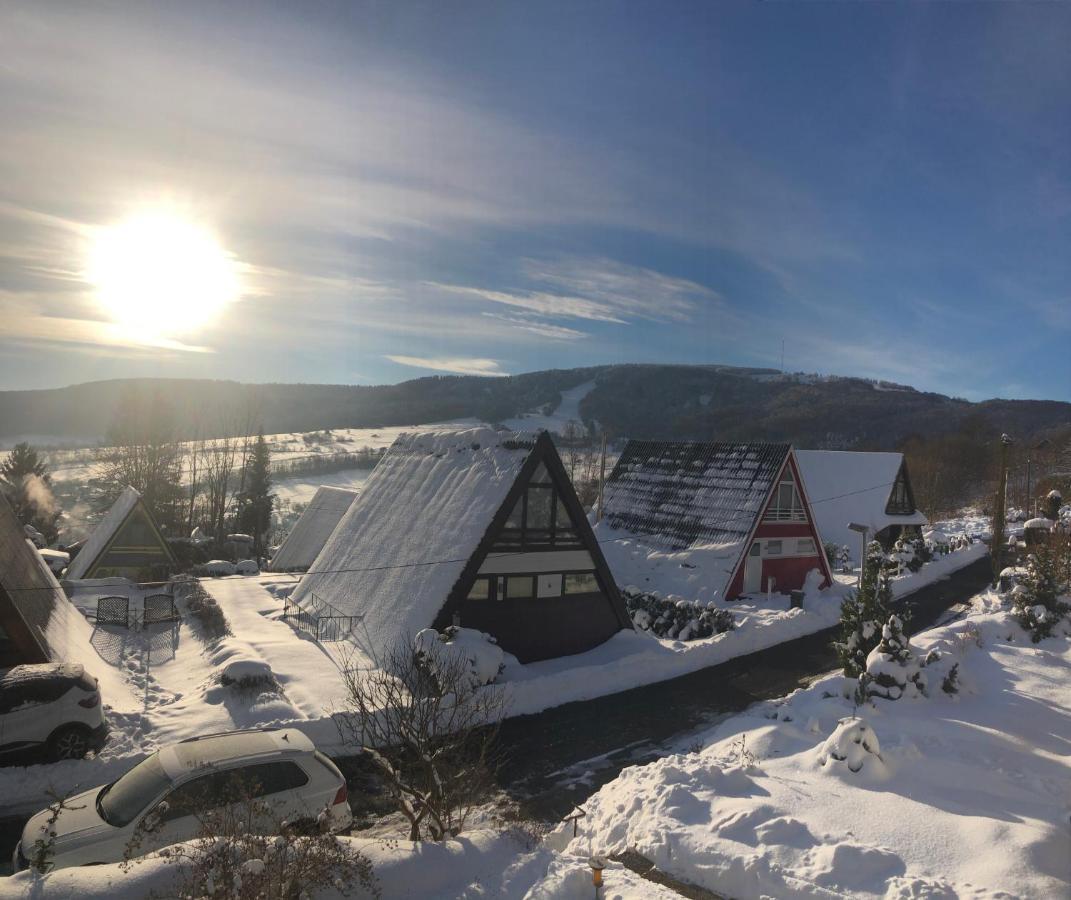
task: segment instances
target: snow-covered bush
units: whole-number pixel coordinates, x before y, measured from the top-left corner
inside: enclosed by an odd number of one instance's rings
[[[237,567],[234,563],[227,560],[215,559],[201,565],[193,567],[192,574],[217,577],[233,575],[237,573]]]
[[[820,765],[834,768],[841,764],[853,773],[860,773],[869,762],[871,768],[883,768],[883,761],[880,754],[880,745],[873,729],[865,719],[854,717],[841,719],[833,732],[820,749],[818,759]]]
[[[212,641],[231,634],[231,630],[222,609],[214,598],[210,596],[200,582],[190,576],[180,575],[173,578],[175,597],[185,602],[187,611],[195,617],[200,625],[200,636],[203,640]]]
[[[621,593],[636,629],[652,632],[659,637],[684,641],[695,640],[732,630],[735,624],[732,612],[712,605],[693,602],[678,597],[664,598],[656,594],[629,588]]]
[[[908,637],[903,632],[902,623],[896,615],[891,615],[883,627],[881,642],[868,654],[866,666],[866,690],[868,695],[896,701],[905,695],[915,697],[926,694],[926,677],[922,670],[923,664],[912,650]]]
[[[877,541],[869,543],[860,589],[849,595],[842,603],[840,620],[841,638],[835,645],[845,676],[855,679],[866,670],[867,659],[870,652],[880,641],[882,627],[891,613],[892,592],[887,573],[882,570],[885,555]]]
[[[246,657],[237,657],[229,660],[218,672],[219,682],[226,687],[234,686],[242,690],[278,690],[279,686],[269,664],[263,660]]]
[[[253,559],[245,559],[240,561],[236,565],[236,573],[243,576],[255,575],[259,575],[260,571],[257,561]]]
[[[1022,627],[1030,633],[1032,641],[1036,643],[1051,635],[1055,627],[1071,610],[1071,605],[1065,595],[1071,590],[1071,548],[1066,538],[1057,535],[1037,544],[1028,558],[1024,572],[1017,577],[1017,586],[1012,590],[1013,615]]]
[[[430,628],[418,632],[414,639],[417,660],[434,678],[445,668],[459,662],[466,666],[473,688],[493,683],[504,668],[504,653],[492,635],[473,629],[450,626],[442,634]]]

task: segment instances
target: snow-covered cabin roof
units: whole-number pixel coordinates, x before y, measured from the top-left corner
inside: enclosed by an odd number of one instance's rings
[[[141,499],[140,493],[132,487],[126,486],[122,492],[82,546],[69,568],[66,577],[73,580],[82,578],[106,547],[131,512]]]
[[[776,443],[629,441],[606,483],[603,507],[605,520],[610,528],[647,536],[668,549],[680,550],[695,545],[736,545],[745,541],[789,454],[789,444]]]
[[[276,572],[306,570],[313,563],[344,514],[358,495],[357,491],[338,487],[320,486],[311,500],[271,560],[271,569]]]
[[[917,510],[905,515],[887,513],[890,495],[903,466],[903,454],[894,452],[877,452],[797,450],[795,454],[820,534],[824,540],[842,546],[847,545],[855,557],[859,551],[860,536],[847,527],[852,522],[867,525],[870,529],[870,538],[890,525],[925,525],[929,520]]]
[[[88,644],[88,624],[67,598],[41,554],[25,534],[7,501],[0,494],[0,593],[7,599],[8,607],[23,624],[36,651],[33,655],[55,661],[84,662],[86,657],[96,658]]]
[[[343,614],[364,616],[358,634],[370,642],[369,650],[377,653],[391,648],[432,623],[506,497],[535,445],[535,435],[482,428],[461,431],[401,434],[378,463],[291,597],[309,609],[326,602]]]

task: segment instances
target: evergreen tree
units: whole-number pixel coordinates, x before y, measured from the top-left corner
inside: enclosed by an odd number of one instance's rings
[[[868,546],[860,588],[845,599],[841,609],[841,640],[835,644],[845,676],[855,679],[866,670],[866,661],[870,651],[880,642],[882,627],[891,613],[892,591],[888,575],[884,570],[885,556],[880,544],[874,540]]]
[[[270,453],[262,432],[260,432],[244,463],[243,472],[244,489],[240,494],[238,500],[238,522],[240,529],[254,537],[254,553],[258,558],[263,555],[264,543],[270,527],[275,496],[271,491]]]
[[[883,627],[881,640],[869,654],[866,665],[866,690],[869,695],[891,700],[900,699],[905,693],[911,696],[925,695],[926,680],[921,664],[911,649],[908,638],[903,631],[903,622],[895,615],[890,615]]]
[[[1013,595],[1013,614],[1024,629],[1030,632],[1032,640],[1036,643],[1051,634],[1056,624],[1071,610],[1071,606],[1063,598],[1071,589],[1071,549],[1065,536],[1057,534],[1035,546],[1027,562],[1026,571],[1021,577]]]
[[[36,450],[27,443],[23,442],[15,445],[5,461],[0,466],[0,489],[8,499],[19,521],[34,528],[42,534],[48,544],[52,544],[58,536],[58,523],[61,513],[56,504],[51,489],[51,481],[47,465],[40,457]]]

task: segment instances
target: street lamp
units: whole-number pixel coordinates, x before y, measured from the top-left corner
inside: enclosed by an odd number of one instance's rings
[[[848,524],[849,529],[861,535],[861,549],[859,573],[857,584],[857,589],[861,590],[863,573],[867,554],[868,534],[870,529],[868,525],[853,522]]]
[[[1028,453],[1027,460],[1027,474],[1026,507],[1026,512],[1028,519],[1032,515],[1037,516],[1036,503],[1032,512],[1031,510],[1032,492],[1031,488],[1032,460],[1032,452],[1043,449],[1051,444],[1050,440],[1046,438],[1041,441],[1032,447]]]

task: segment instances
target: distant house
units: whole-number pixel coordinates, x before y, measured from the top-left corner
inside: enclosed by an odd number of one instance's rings
[[[79,550],[67,569],[66,578],[71,580],[107,577],[125,577],[138,582],[161,580],[167,577],[176,564],[174,555],[138,491],[127,486],[114,504]]]
[[[604,493],[604,524],[599,527],[600,540],[614,533],[627,533],[641,543],[666,553],[698,551],[708,566],[703,575],[703,588],[716,598],[729,599],[771,591],[783,593],[802,588],[811,570],[818,570],[821,587],[833,581],[791,446],[778,443],[671,442],[630,440],[607,481]]]
[[[0,669],[19,664],[69,661],[71,635],[86,624],[84,619],[68,600],[46,563],[25,533],[6,499],[0,494]]]
[[[856,562],[861,551],[861,536],[847,527],[851,522],[869,527],[869,538],[889,547],[904,533],[919,533],[929,520],[916,507],[904,454],[893,452],[816,451],[798,450],[796,456],[823,540],[848,547]]]
[[[283,542],[273,556],[269,568],[276,572],[304,572],[310,567],[345,513],[358,495],[357,491],[338,487],[320,486],[311,500]]]
[[[401,435],[381,459],[291,597],[306,608],[332,607],[343,615],[363,615],[359,633],[373,655],[388,650],[430,625],[441,630],[454,623],[491,633],[505,650],[525,662],[584,652],[631,625],[616,586],[549,435],[520,434],[479,428],[473,430]]]

